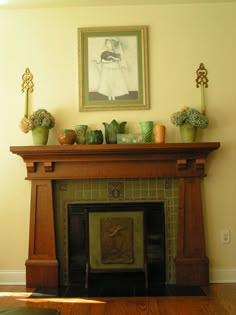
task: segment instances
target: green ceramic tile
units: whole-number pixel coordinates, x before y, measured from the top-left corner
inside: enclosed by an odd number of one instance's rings
[[[94,190],[98,190],[100,185],[100,180],[98,179],[93,179],[91,182],[91,189]]]
[[[107,200],[108,198],[108,194],[107,190],[105,190],[107,191],[103,190],[101,191],[100,192],[100,200]]]
[[[83,186],[85,190],[91,190],[92,188],[92,182],[89,178],[89,180],[84,180]]]
[[[125,188],[124,197],[126,200],[129,200],[133,198],[133,190],[128,189],[127,191]]]
[[[143,199],[145,199],[143,198],[148,199],[149,195],[149,191],[147,190],[141,190],[141,198]]]
[[[149,196],[150,198],[154,198],[157,197],[156,190],[150,189],[149,192]]]
[[[141,197],[140,190],[133,190],[133,198],[140,198]]]
[[[100,196],[100,191],[98,190],[94,190],[92,191],[91,192],[91,196],[92,200],[96,200],[94,201],[99,200]]]
[[[141,190],[147,190],[149,187],[149,183],[148,179],[144,180],[140,180],[140,186]]]
[[[165,191],[161,189],[162,190],[157,190],[157,196],[162,199],[164,199]]]
[[[83,195],[83,199],[86,200],[91,201],[92,199],[92,195],[90,190],[84,190]]]
[[[124,191],[125,193],[129,191],[132,191],[132,184],[128,182],[124,182]]]
[[[172,191],[170,190],[165,190],[164,193],[165,198],[173,197],[172,196]]]
[[[75,194],[75,200],[83,200],[83,190],[79,190],[81,191],[76,191]]]
[[[163,182],[162,181],[158,181],[156,182],[157,190],[163,190],[164,188]]]

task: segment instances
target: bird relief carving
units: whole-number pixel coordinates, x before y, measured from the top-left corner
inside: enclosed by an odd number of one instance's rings
[[[128,217],[124,218],[101,218],[100,222],[101,240],[101,255],[102,263],[107,264],[131,264],[134,262],[133,245],[133,219]]]

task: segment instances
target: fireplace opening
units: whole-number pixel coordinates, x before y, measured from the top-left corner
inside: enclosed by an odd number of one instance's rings
[[[120,283],[124,286],[142,287],[151,288],[159,285],[165,283],[166,277],[165,244],[165,203],[162,201],[155,202],[93,203],[84,204],[74,203],[68,203],[68,272],[69,284],[84,287],[114,287],[114,283]]]

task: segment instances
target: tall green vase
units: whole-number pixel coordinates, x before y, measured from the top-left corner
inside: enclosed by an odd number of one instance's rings
[[[180,132],[181,138],[183,142],[195,142],[197,134],[197,127],[195,127],[190,124],[189,124],[185,123],[187,124],[182,124],[180,127]]]
[[[139,123],[141,128],[141,132],[145,135],[145,143],[152,143],[153,141],[153,129],[154,125],[153,121],[142,121],[140,122]]]
[[[50,128],[39,126],[36,127],[32,129],[32,133],[33,141],[35,145],[46,145],[48,141],[49,129]]]

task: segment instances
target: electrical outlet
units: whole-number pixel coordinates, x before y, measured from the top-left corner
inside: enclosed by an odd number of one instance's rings
[[[226,229],[222,230],[221,231],[221,243],[224,244],[229,244],[230,242],[230,230]]]

